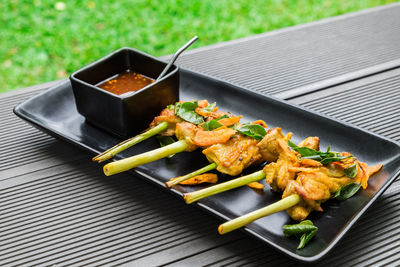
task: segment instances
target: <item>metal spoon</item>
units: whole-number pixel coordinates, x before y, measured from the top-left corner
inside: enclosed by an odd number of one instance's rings
[[[196,41],[198,40],[198,36],[194,36],[194,37],[177,51],[170,60],[169,62],[163,70],[156,80],[156,81],[162,78],[166,73],[171,66],[176,60],[179,55],[191,45]]]

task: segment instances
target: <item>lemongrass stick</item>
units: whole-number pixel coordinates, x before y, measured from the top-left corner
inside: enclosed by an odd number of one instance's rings
[[[165,183],[167,187],[171,187],[179,183],[187,180],[198,175],[200,175],[208,171],[210,171],[216,169],[217,165],[216,163],[212,163],[202,168],[188,174],[183,176],[178,177],[169,181]]]
[[[197,201],[206,197],[214,195],[231,189],[246,185],[252,182],[256,182],[265,178],[265,173],[261,170],[251,174],[234,179],[229,181],[212,186],[196,191],[184,194],[184,199],[187,204]]]
[[[117,161],[115,161],[105,165],[103,168],[104,173],[108,176],[122,172],[136,167],[145,164],[155,161],[159,159],[164,158],[170,155],[185,151],[187,144],[185,140],[181,140],[166,146],[147,152],[127,158]]]
[[[244,215],[229,221],[222,224],[218,227],[218,232],[221,234],[225,234],[242,227],[258,219],[287,209],[299,203],[301,199],[299,195],[293,194],[272,204]]]
[[[164,131],[168,128],[168,123],[166,122],[161,122],[161,123],[154,127],[138,135],[124,141],[107,150],[93,158],[92,160],[100,163],[101,162],[105,161],[112,158],[113,157],[117,154],[130,147],[155,135]]]

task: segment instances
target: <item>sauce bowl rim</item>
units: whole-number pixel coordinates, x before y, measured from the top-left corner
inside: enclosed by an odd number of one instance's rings
[[[157,80],[151,77],[150,78],[154,79],[154,82],[136,91],[127,92],[120,95],[115,94],[96,86],[76,77],[80,73],[87,70],[91,70],[104,61],[114,56],[115,55],[124,51],[128,51],[136,53],[149,58],[153,60],[157,61],[166,65],[168,64],[167,62],[151,55],[131,47],[122,47],[99,59],[75,71],[70,75],[70,79],[74,81],[85,85],[93,89],[109,95],[113,97],[121,99],[125,99],[133,96],[137,94],[145,91],[149,88],[167,79],[179,71],[179,67],[174,62],[170,71],[165,75],[161,79]]]

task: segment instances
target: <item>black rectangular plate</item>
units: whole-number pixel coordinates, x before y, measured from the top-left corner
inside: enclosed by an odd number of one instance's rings
[[[266,96],[201,74],[181,69],[180,96],[182,100],[207,99],[211,102],[216,101],[221,110],[226,110],[238,115],[243,115],[242,121],[265,120],[270,128],[280,126],[285,134],[290,131],[294,133],[292,140],[298,142],[309,136],[320,136],[322,149],[326,149],[328,145],[332,145],[332,150],[352,152],[360,160],[371,165],[384,163],[383,170],[371,177],[367,190],[362,190],[350,199],[342,202],[331,200],[323,205],[324,213],[313,212],[309,218],[320,228],[314,239],[303,250],[296,250],[298,240],[285,237],[282,232],[282,225],[294,223],[284,211],[255,221],[242,230],[258,238],[294,258],[306,262],[312,262],[321,258],[334,246],[369,207],[399,175],[400,163],[400,146],[393,141],[345,123],[275,98]],[[76,109],[70,83],[67,81],[44,92],[26,101],[15,108],[14,112],[19,116],[45,132],[68,141],[94,153],[99,153],[121,141],[117,138],[87,123]],[[280,194],[274,193],[267,186],[263,193],[258,193],[247,187],[242,187],[200,201],[197,205],[224,220],[231,219],[267,205],[280,199]],[[208,164],[205,158],[200,151],[180,153],[169,159],[164,159],[136,168],[134,172],[165,189],[164,183],[170,179],[190,172]],[[117,158],[123,158],[159,147],[156,140],[151,138],[120,154]],[[180,198],[183,193],[200,189],[205,186],[188,187],[177,186],[173,189],[168,189]],[[257,170],[256,166],[247,172]]]

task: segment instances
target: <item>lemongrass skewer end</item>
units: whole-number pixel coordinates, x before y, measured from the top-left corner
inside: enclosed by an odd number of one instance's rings
[[[100,154],[92,158],[92,161],[99,162],[97,163],[103,162],[114,157],[117,154],[130,147],[151,137],[164,131],[168,128],[168,123],[166,122],[161,122],[161,123],[154,127],[138,135],[124,141],[114,146]]]
[[[261,170],[251,174],[234,179],[229,181],[212,186],[196,191],[184,194],[184,199],[187,204],[189,204],[204,198],[210,196],[229,190],[235,188],[249,184],[249,183],[261,180],[265,178],[265,173]]]
[[[299,195],[293,194],[274,203],[263,208],[254,211],[224,223],[219,226],[218,229],[219,234],[225,234],[242,227],[258,219],[287,209],[294,206],[299,203],[301,199]]]
[[[174,185],[178,184],[191,178],[209,171],[216,169],[217,165],[216,163],[212,163],[202,168],[188,174],[183,176],[178,177],[169,181],[165,183],[167,187],[171,187]]]
[[[108,176],[112,175],[146,164],[168,156],[170,155],[179,153],[185,151],[187,147],[186,141],[181,140],[166,146],[134,156],[117,161],[106,164],[103,168],[104,173]]]

